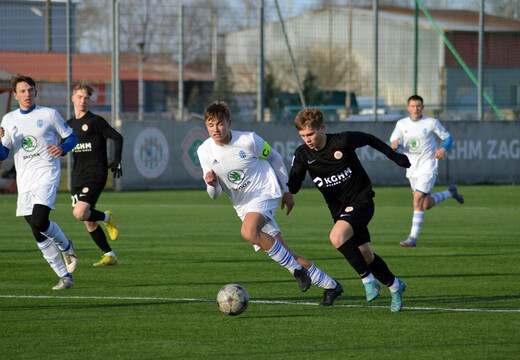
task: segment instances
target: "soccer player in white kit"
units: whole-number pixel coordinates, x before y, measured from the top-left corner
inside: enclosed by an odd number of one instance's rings
[[[53,290],[62,290],[73,287],[74,281],[71,274],[77,266],[77,260],[72,241],[68,240],[58,225],[54,222],[49,220],[49,214],[53,207],[60,178],[60,156],[73,149],[78,141],[77,137],[58,112],[53,109],[36,105],[35,100],[37,93],[33,79],[23,75],[18,75],[11,80],[15,98],[18,102],[20,108],[5,115],[0,126],[0,160],[4,160],[12,149],[17,173],[16,179],[18,190],[18,195],[16,216],[23,216],[31,227],[32,232],[43,255],[60,280]],[[58,137],[65,140],[62,144],[58,145]]]
[[[206,108],[204,113],[205,123],[210,137],[198,148],[197,152],[209,196],[214,199],[218,198],[224,190],[229,197],[238,215],[242,221],[241,234],[243,238],[251,243],[257,250],[264,249],[272,259],[290,271],[298,281],[300,290],[304,292],[313,284],[324,289],[324,298],[320,305],[325,306],[333,305],[335,299],[343,293],[342,285],[323,272],[308,260],[295,253],[288,247],[274,218],[280,199],[282,210],[286,205],[288,215],[294,206],[294,199],[287,187],[288,174],[280,154],[273,149],[259,136],[253,132],[243,132],[230,129],[231,123],[228,106],[225,102],[216,101]]]
[[[406,241],[399,242],[402,247],[415,247],[424,219],[425,210],[430,209],[450,196],[463,205],[463,196],[458,193],[456,184],[451,184],[448,190],[430,194],[438,174],[438,160],[443,158],[452,145],[452,138],[438,120],[423,115],[424,105],[422,97],[413,94],[407,101],[407,110],[411,116],[398,120],[390,138],[392,149],[401,149],[409,158],[411,165],[405,172],[413,191],[413,206],[414,210],[411,231]],[[442,147],[438,149],[436,141],[436,136],[444,141]]]

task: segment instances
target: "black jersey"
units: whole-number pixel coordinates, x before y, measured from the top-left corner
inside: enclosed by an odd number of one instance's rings
[[[313,182],[323,195],[329,207],[332,216],[335,220],[344,210],[346,206],[359,201],[365,201],[374,197],[371,182],[354,149],[368,145],[381,152],[394,161],[402,160],[403,155],[395,152],[385,143],[373,135],[361,132],[343,132],[335,134],[326,134],[326,144],[324,148],[318,151],[314,150],[303,144],[296,149],[289,177],[288,185],[290,192],[294,194],[299,191],[308,170]],[[404,162],[400,166],[407,166]]]
[[[72,179],[72,188],[97,185],[104,186],[106,182],[108,171],[107,148],[107,138],[113,139],[115,149],[114,158],[120,161],[122,152],[123,137],[117,131],[111,127],[105,119],[88,111],[81,119],[72,118],[66,122],[73,129],[79,140],[77,145],[72,152],[74,161],[71,179]]]

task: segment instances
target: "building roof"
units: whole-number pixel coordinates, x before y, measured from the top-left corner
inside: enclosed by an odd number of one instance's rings
[[[428,11],[435,21],[438,26],[444,31],[479,31],[479,12],[466,10],[442,9],[428,9]],[[484,21],[484,27],[486,32],[520,32],[520,21],[512,18],[503,17],[485,14]],[[414,14],[414,8],[385,7],[379,7],[379,16],[410,22],[413,22]],[[419,22],[422,26],[429,25],[430,22],[419,8]],[[366,12],[372,12],[373,10],[369,8],[354,8]]]
[[[20,73],[32,77],[39,82],[67,82],[67,65],[65,53],[47,52],[0,51],[0,80],[9,80],[13,74]],[[111,54],[82,54],[74,53],[72,57],[72,64],[73,82],[108,83],[112,81]],[[170,63],[156,57],[148,57],[143,64],[143,81],[169,81],[176,82],[179,78],[179,70],[177,64]],[[120,77],[121,81],[130,80],[138,80],[139,54],[135,53],[129,53],[120,55]],[[188,68],[184,68],[184,77],[185,81],[213,81],[211,74]]]

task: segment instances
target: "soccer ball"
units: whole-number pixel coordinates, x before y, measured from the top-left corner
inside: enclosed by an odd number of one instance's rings
[[[249,302],[249,296],[245,288],[237,284],[228,284],[223,287],[219,290],[217,297],[217,303],[220,311],[227,315],[232,316],[240,315],[242,313],[246,310]]]

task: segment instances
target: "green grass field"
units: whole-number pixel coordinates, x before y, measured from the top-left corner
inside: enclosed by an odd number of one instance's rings
[[[364,289],[357,275],[327,238],[333,222],[317,189],[304,189],[297,195],[295,208],[289,216],[279,209],[277,220],[289,245],[343,284],[346,293],[331,307],[319,307],[323,290],[314,287],[302,294],[293,276],[262,252],[257,253],[240,236],[240,222],[226,197],[212,201],[203,190],[103,193],[97,208],[113,210],[121,232],[120,238],[111,244],[119,259],[118,266],[98,268],[92,266],[101,256],[82,224],[73,218],[68,193],[59,193],[52,217],[75,243],[80,263],[74,275],[76,286],[70,290],[58,292],[50,290],[59,280],[43,258],[24,219],[15,217],[16,195],[0,195],[0,359],[11,359],[367,359],[512,359],[520,357],[520,266],[520,186],[460,186],[467,202],[462,206],[450,199],[427,212],[417,248],[402,248],[397,244],[407,237],[411,224],[411,193],[408,187],[376,187],[376,212],[370,226],[373,250],[384,258],[392,271],[408,284],[402,313],[391,313],[389,291],[382,288],[381,297],[369,305],[364,299]],[[246,312],[238,317],[229,317],[219,312],[214,299],[221,286],[232,282],[239,283],[248,290],[251,302]]]

